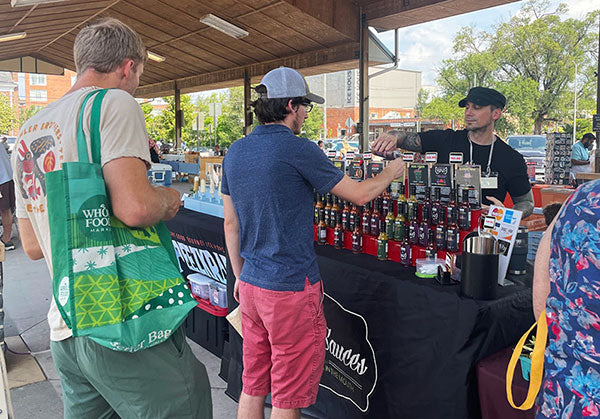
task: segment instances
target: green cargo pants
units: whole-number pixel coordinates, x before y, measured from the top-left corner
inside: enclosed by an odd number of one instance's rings
[[[98,344],[86,337],[69,338],[63,341],[51,342],[51,350],[54,362],[61,379],[65,418],[124,418],[128,419],[153,418],[187,418],[212,419],[211,389],[205,366],[196,359],[185,339],[182,326],[167,341],[156,346],[134,353],[114,351]]]

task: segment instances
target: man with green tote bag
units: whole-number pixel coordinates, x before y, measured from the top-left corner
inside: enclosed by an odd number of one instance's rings
[[[188,290],[172,260],[172,244],[165,238],[163,221],[174,217],[180,205],[179,193],[173,189],[149,185],[146,173],[150,160],[143,112],[132,96],[139,83],[146,58],[146,50],[138,34],[116,19],[102,19],[82,29],[75,39],[74,54],[78,77],[70,91],[38,113],[22,126],[12,158],[20,233],[24,251],[33,260],[45,258],[53,278],[54,295],[48,315],[52,356],[60,376],[66,418],[212,418],[211,390],[205,367],[193,355],[180,325],[193,304]],[[148,273],[144,261],[160,260],[160,266]],[[93,183],[81,172],[94,173]]]

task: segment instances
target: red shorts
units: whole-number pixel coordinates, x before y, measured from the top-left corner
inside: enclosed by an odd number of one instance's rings
[[[305,408],[315,403],[324,364],[326,327],[322,304],[323,292],[321,281],[311,285],[306,278],[304,291],[273,291],[254,286],[241,281],[239,289],[242,318],[243,348],[243,361],[244,369],[242,379],[244,393],[251,396],[266,396],[270,391],[272,406],[283,409]]]

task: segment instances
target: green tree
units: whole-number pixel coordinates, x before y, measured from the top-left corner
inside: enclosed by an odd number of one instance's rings
[[[175,105],[174,96],[162,98],[167,103],[167,107],[161,114],[151,119],[156,126],[151,126],[148,130],[148,118],[147,121],[147,130],[157,139],[167,141],[174,144],[175,140]],[[182,129],[182,142],[190,146],[194,146],[196,142],[195,132],[192,129],[192,123],[195,118],[195,107],[192,103],[189,95],[181,95],[180,104],[183,113],[184,123]]]
[[[8,97],[0,93],[0,134],[4,133],[8,133],[13,127],[15,116],[14,110],[9,101]]]
[[[417,98],[416,109],[417,117],[420,117],[423,110],[428,103],[429,101],[429,92],[426,90],[421,88],[418,93]]]
[[[440,119],[445,123],[464,123],[464,110],[458,106],[458,102],[465,96],[457,93],[448,97],[436,97],[423,108],[421,115],[424,118]]]
[[[576,123],[576,136],[575,141],[581,140],[582,136],[586,133],[592,132],[592,120],[588,118],[582,119],[584,118],[577,118]],[[572,122],[570,123],[565,123],[563,128],[566,133],[573,133],[573,126]]]
[[[309,139],[314,140],[320,139],[324,129],[324,112],[322,107],[315,105],[305,121],[302,128],[302,135]]]

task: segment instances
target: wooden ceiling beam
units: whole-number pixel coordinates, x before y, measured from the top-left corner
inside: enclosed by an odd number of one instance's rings
[[[183,92],[197,91],[207,89],[217,85],[235,85],[235,82],[240,83],[244,76],[244,70],[251,77],[260,77],[272,69],[282,66],[286,66],[300,70],[335,63],[341,61],[348,62],[356,59],[358,51],[358,44],[353,42],[325,49],[303,53],[287,57],[219,71],[179,79],[151,85],[141,86],[136,92],[136,97],[144,97],[148,98],[162,96],[171,95],[175,85]]]
[[[417,24],[440,19],[461,14],[505,4],[511,3],[519,0],[412,0],[408,1],[386,0],[372,1],[365,1],[363,5],[363,10],[365,14],[369,25],[382,30],[389,30],[397,28],[411,26]]]
[[[303,12],[331,27],[345,36],[350,40],[358,42],[359,38],[359,9],[357,5],[348,0],[283,0]],[[398,0],[388,0],[394,3],[398,3]]]

